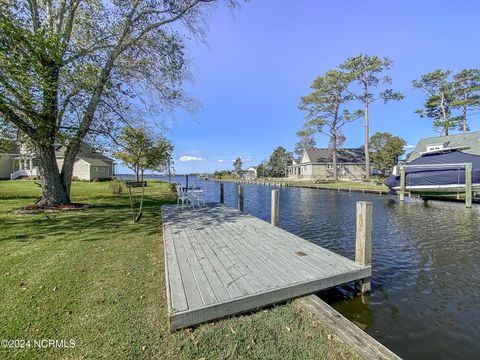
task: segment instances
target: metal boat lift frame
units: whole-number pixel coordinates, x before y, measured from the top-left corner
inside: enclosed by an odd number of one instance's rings
[[[451,167],[458,168],[465,168],[465,205],[468,209],[472,207],[472,163],[454,163],[452,164],[431,164],[411,165],[405,164],[400,166],[400,190],[399,194],[401,202],[404,202],[405,195],[406,181],[406,168],[447,168]]]

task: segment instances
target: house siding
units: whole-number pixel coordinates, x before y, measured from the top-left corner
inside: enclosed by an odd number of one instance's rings
[[[90,164],[81,159],[75,162],[73,169],[72,175],[77,178],[81,180],[92,180],[91,175],[90,168]]]
[[[90,179],[92,180],[104,178],[108,177],[109,170],[107,166],[100,166],[90,165]]]
[[[299,175],[294,174],[289,176],[290,179],[319,180],[329,180],[333,179],[333,170],[331,167],[332,164],[299,164],[301,170]],[[365,164],[338,164],[338,173],[339,179],[358,180],[362,180],[365,176]]]
[[[10,176],[13,170],[13,158],[9,155],[0,155],[0,179],[10,179]]]
[[[103,178],[111,177],[113,169],[113,161],[101,160],[109,165],[107,166],[101,166],[91,165],[87,162],[82,159],[78,159],[74,164],[72,176],[77,178],[81,180],[93,180]],[[63,159],[57,159],[57,163],[60,170],[63,164]],[[95,168],[98,168],[98,171],[95,171]]]

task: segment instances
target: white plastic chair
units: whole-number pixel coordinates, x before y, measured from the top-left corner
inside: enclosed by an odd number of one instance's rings
[[[191,195],[191,199],[193,206],[193,207],[198,206],[200,209],[201,206],[205,206],[204,194],[203,190],[192,190],[190,193],[189,198]]]
[[[180,184],[176,186],[177,196],[177,209],[180,205],[181,202],[181,208],[183,209],[186,203],[188,205],[193,205],[190,200],[188,196],[183,190]]]

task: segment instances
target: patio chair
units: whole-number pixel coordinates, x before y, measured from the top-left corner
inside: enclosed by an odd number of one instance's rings
[[[200,208],[201,206],[205,206],[204,194],[203,190],[199,189],[195,189],[197,190],[192,190],[189,195],[193,205],[193,207],[197,206]]]
[[[176,187],[177,195],[177,209],[180,205],[181,202],[181,208],[183,209],[185,205],[185,204],[193,206],[193,204],[190,200],[189,197],[186,192],[182,189],[181,185],[177,185]]]

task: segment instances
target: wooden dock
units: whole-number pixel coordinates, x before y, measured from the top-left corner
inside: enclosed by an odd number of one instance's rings
[[[348,282],[369,278],[371,274],[371,267],[359,264],[298,237],[268,223],[232,208],[217,204],[212,204],[199,209],[180,209],[173,205],[162,206],[163,232],[165,256],[167,294],[169,309],[170,330],[174,330],[294,298]]]

